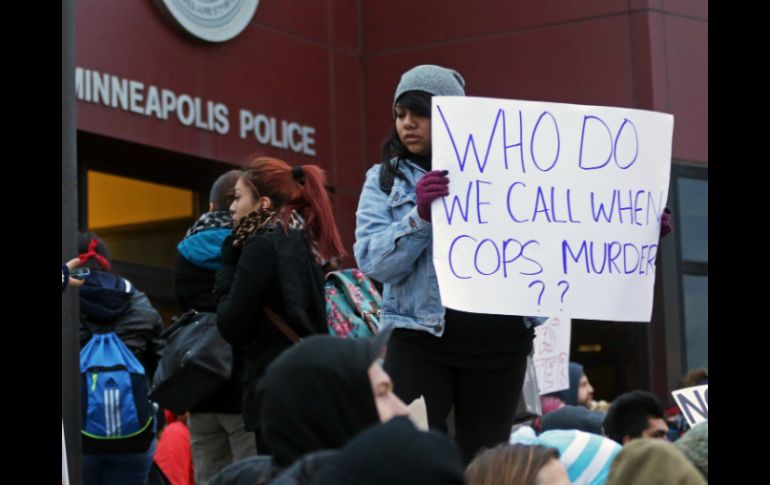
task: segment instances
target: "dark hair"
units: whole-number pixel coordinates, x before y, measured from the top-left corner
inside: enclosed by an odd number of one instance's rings
[[[346,255],[336,224],[326,186],[326,178],[323,169],[315,165],[302,165],[300,170],[294,170],[284,160],[268,157],[253,157],[248,167],[241,176],[252,191],[256,200],[265,195],[271,200],[275,210],[279,212],[284,229],[287,230],[292,211],[296,211],[305,219],[305,230],[318,244],[318,252],[323,259],[341,258]]]
[[[417,156],[411,153],[406,146],[402,143],[394,126],[389,137],[383,144],[381,153],[383,166],[386,170],[380,170],[380,176],[379,183],[382,190],[389,193],[393,184],[393,180],[397,177],[403,177],[397,167],[401,160],[410,159],[429,162],[430,158],[430,147],[427,155],[421,156]],[[396,104],[408,109],[421,116],[431,117],[431,94],[426,92],[418,91],[407,91],[398,98]],[[392,162],[391,163],[391,159],[396,159]]]
[[[243,171],[234,169],[227,172],[218,177],[211,187],[209,201],[213,206],[213,211],[224,211],[228,210],[234,198],[234,187]]]
[[[705,368],[697,368],[688,372],[679,382],[678,389],[696,386],[706,384],[708,383],[708,370]]]
[[[78,249],[81,266],[92,269],[111,272],[111,264],[109,252],[104,241],[95,234],[91,232],[86,231],[78,233]]]
[[[649,392],[640,390],[636,390],[623,394],[613,401],[610,406],[603,424],[604,431],[607,436],[622,445],[624,436],[628,435],[632,438],[638,438],[647,427],[649,418],[665,419],[665,412],[661,403],[655,395]]]
[[[558,460],[559,456],[558,450],[540,445],[503,444],[479,453],[469,465],[466,470],[466,484],[471,485],[535,485],[538,472],[552,460]]]

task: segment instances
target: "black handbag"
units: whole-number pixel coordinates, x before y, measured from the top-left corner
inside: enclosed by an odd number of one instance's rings
[[[182,414],[192,409],[230,379],[233,366],[233,353],[231,345],[225,341],[218,331],[216,323],[216,314],[191,310],[184,314],[161,335],[167,343],[163,349],[148,397],[162,406],[177,414]]]

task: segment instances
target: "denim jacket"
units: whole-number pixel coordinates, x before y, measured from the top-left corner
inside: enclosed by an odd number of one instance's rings
[[[380,164],[374,165],[367,173],[356,214],[356,240],[353,247],[357,264],[363,273],[383,283],[384,287],[380,321],[383,326],[427,331],[436,336],[443,336],[445,309],[441,302],[435,269],[433,264],[432,225],[418,216],[416,204],[416,182],[427,172],[408,160],[399,164],[399,169],[405,178],[396,177],[390,194],[383,193],[379,185]],[[529,326],[541,324],[546,319],[525,317],[525,324]]]

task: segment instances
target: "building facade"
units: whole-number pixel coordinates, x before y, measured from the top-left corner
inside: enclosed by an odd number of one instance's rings
[[[675,116],[669,206],[673,208],[676,232],[660,244],[652,323],[573,321],[572,359],[584,363],[599,398],[610,399],[629,389],[643,387],[665,398],[686,370],[708,365],[708,96],[708,5],[706,0],[599,0],[590,2],[477,0],[310,0],[109,2],[81,0],[76,3],[76,80],[80,226],[105,238],[119,271],[148,293],[167,319],[178,311],[174,302],[171,268],[175,246],[196,216],[206,210],[209,184],[223,171],[242,164],[250,154],[261,153],[296,163],[315,163],[325,168],[335,189],[336,216],[346,246],[353,247],[356,205],[366,169],[379,160],[380,147],[390,131],[392,94],[402,72],[416,64],[431,63],[454,68],[464,75],[468,95],[642,109],[671,113]],[[207,41],[185,30],[193,20],[202,25],[235,14],[248,18],[241,31],[226,41]]]

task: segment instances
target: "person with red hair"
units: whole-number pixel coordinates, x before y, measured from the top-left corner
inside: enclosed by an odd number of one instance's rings
[[[226,341],[243,349],[243,359],[234,361],[234,371],[242,384],[242,409],[246,430],[257,433],[257,451],[262,454],[270,451],[259,446],[259,405],[254,390],[266,367],[298,337],[327,333],[324,293],[324,265],[343,257],[345,253],[336,225],[327,191],[324,171],[316,165],[291,166],[278,158],[254,157],[236,183],[234,200],[229,209],[235,221],[232,235],[225,239],[222,250],[223,266],[217,271],[215,289],[218,328]],[[276,326],[274,314],[279,317],[296,336],[290,337]]]

